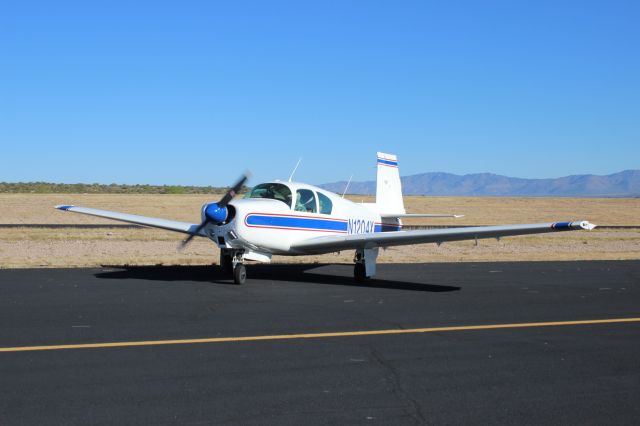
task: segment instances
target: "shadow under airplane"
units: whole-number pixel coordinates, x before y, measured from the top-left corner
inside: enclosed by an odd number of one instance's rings
[[[459,291],[461,287],[426,283],[387,280],[373,278],[363,283],[356,283],[351,275],[353,266],[344,264],[315,264],[274,264],[268,265],[256,264],[249,267],[249,279],[261,281],[282,281],[304,283],[349,286],[363,286],[374,288],[430,292],[444,292]],[[153,266],[101,265],[106,268],[115,268],[119,270],[95,273],[95,278],[106,279],[132,279],[162,281],[191,281],[233,285],[233,278],[224,273],[221,268],[214,265]],[[329,268],[327,273],[309,272],[323,267]]]

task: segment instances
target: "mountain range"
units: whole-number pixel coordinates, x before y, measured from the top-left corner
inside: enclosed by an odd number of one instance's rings
[[[574,175],[557,178],[531,179],[510,177],[489,173],[484,173],[460,175],[442,172],[431,172],[401,177],[403,195],[462,196],[530,196],[595,197],[599,196],[610,197],[640,197],[640,170],[626,170],[621,172],[603,176],[590,174],[582,175]],[[375,194],[376,188],[376,181],[366,181],[364,182],[350,182],[348,194]],[[341,181],[319,185],[323,188],[338,193],[343,193],[347,182]]]

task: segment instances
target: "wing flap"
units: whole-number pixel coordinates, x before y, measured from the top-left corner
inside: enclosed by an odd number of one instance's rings
[[[428,243],[434,243],[522,235],[575,230],[590,230],[596,227],[587,221],[575,221],[571,222],[563,222],[530,224],[453,228],[433,230],[400,231],[364,234],[355,234],[344,236],[323,236],[296,243],[291,246],[291,250],[303,254],[323,253],[347,249],[382,247]]]
[[[157,228],[184,233],[191,234],[197,229],[198,225],[189,223],[164,219],[143,216],[84,207],[69,205],[57,205],[56,209],[95,216],[119,221],[137,224]],[[202,236],[206,236],[202,230],[198,235]]]

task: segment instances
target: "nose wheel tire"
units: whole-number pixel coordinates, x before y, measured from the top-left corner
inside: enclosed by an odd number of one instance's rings
[[[238,263],[235,267],[233,271],[234,281],[234,283],[240,285],[245,283],[246,281],[246,268],[242,263]]]

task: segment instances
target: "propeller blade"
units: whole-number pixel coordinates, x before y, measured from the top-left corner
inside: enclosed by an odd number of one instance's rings
[[[250,174],[249,172],[245,172],[237,182],[229,189],[218,203],[217,203],[219,207],[225,207],[237,194],[241,189],[244,184],[249,178]]]
[[[178,249],[181,251],[189,244],[194,237],[195,236],[200,233],[201,230],[207,225],[208,221],[204,220],[206,221],[203,222],[190,234],[180,243]]]

